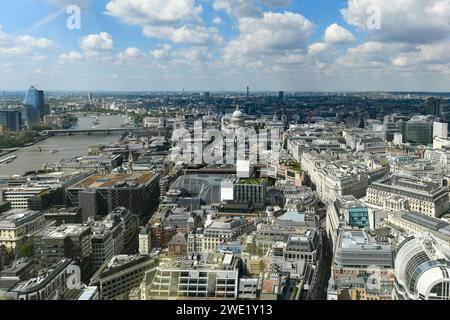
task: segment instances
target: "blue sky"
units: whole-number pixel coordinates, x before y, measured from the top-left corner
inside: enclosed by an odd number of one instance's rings
[[[31,84],[46,90],[243,90],[249,84],[253,90],[313,90],[328,91],[393,90],[412,91],[416,90],[447,91],[450,75],[450,8],[447,0],[185,0],[17,0],[1,2],[0,7],[0,90],[24,89]],[[79,5],[81,26],[79,30],[71,30],[66,27],[68,5]]]

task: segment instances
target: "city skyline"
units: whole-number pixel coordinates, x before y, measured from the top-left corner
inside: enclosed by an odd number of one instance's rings
[[[95,2],[87,0],[62,1],[50,0],[29,1],[21,0],[5,4],[0,16],[0,90],[17,90],[28,87],[30,83],[48,90],[103,91],[240,91],[248,85],[255,91],[277,90],[294,91],[448,91],[446,84],[449,80],[450,16],[447,0],[429,0],[395,2],[383,0],[346,1],[232,0],[124,1],[116,0]],[[79,22],[75,11],[66,11],[68,5],[77,5],[80,10]]]

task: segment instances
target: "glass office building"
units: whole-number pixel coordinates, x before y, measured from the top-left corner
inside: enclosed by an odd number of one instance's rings
[[[14,110],[0,110],[0,125],[2,125],[12,131],[20,131],[22,128],[22,114],[20,111]]]
[[[40,120],[45,114],[44,92],[36,89],[35,87],[31,86],[27,92],[23,103],[25,108],[25,121],[27,126],[30,127],[40,121]]]

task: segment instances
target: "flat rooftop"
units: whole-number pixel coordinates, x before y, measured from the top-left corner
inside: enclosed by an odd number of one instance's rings
[[[35,211],[27,209],[13,209],[0,213],[0,228],[14,228],[33,220],[37,218],[43,214],[39,211]]]
[[[114,186],[119,185],[122,183],[126,183],[130,186],[138,187],[144,185],[149,182],[154,175],[151,173],[134,173],[132,174],[101,174],[93,175],[70,187],[69,189],[86,188],[110,188]]]
[[[58,239],[62,239],[72,235],[78,235],[90,229],[90,227],[76,224],[70,224],[66,225],[62,225],[58,227],[52,227],[47,229],[43,231],[45,233],[45,237],[48,238]]]

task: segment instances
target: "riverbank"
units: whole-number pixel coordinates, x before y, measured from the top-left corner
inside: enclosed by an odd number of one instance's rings
[[[0,157],[19,151],[20,149],[32,146],[36,144],[44,141],[48,139],[51,136],[38,136],[34,141],[26,143],[21,146],[16,147],[12,148],[1,149],[0,153]]]

